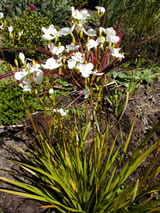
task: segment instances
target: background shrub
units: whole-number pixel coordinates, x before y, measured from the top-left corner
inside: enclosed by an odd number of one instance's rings
[[[18,85],[10,86],[8,86],[15,83],[15,81],[14,79],[10,77],[11,78],[0,80],[0,125],[9,125],[16,124],[21,120],[25,119],[27,114],[24,108],[24,105],[22,101],[22,90]],[[29,108],[32,111],[30,112],[42,111],[41,106],[36,98],[28,92],[29,93],[25,93],[25,98]],[[10,70],[10,66],[8,64],[1,62],[0,63],[0,75],[2,75],[9,71]]]
[[[118,0],[99,0],[98,4],[105,7],[107,10],[107,16],[106,20],[105,27],[116,26],[117,20],[120,18],[119,32],[122,32],[124,35],[122,45],[123,49],[127,49],[128,46],[149,36],[156,35],[160,33],[160,0],[144,0],[146,1],[141,0],[137,1],[138,0],[122,0],[120,4]],[[152,40],[148,42],[143,45],[139,46],[131,52],[131,55],[140,53],[146,60],[158,61],[159,53],[160,41],[159,43],[160,34]]]
[[[70,0],[18,0],[20,1],[14,0],[7,0],[5,1],[1,1],[0,4],[0,11],[4,12],[6,18],[13,18],[21,16],[31,3],[35,5],[35,11],[40,12],[41,15],[46,16],[47,16],[50,21],[55,25],[62,26],[68,23],[71,15],[71,3],[75,2],[75,5],[77,5],[79,1],[79,6],[80,5],[85,5],[83,4],[87,2],[84,0],[78,1]],[[7,10],[5,9],[8,8]]]
[[[0,90],[0,125],[6,125],[17,124],[20,120],[24,120],[25,119],[27,115],[22,101],[22,89],[18,86],[8,86],[2,87],[1,85]],[[26,100],[30,109],[33,112],[42,110],[41,109],[41,107],[36,98],[31,95],[30,93],[26,93],[25,96],[26,96]]]
[[[25,52],[26,57],[37,58],[41,57],[44,55],[40,52],[36,52],[37,46],[45,47],[46,46],[46,42],[42,37],[43,32],[42,31],[42,26],[47,27],[49,26],[50,22],[50,20],[46,17],[42,17],[41,14],[31,10],[29,7],[22,15],[23,16],[7,20],[2,32],[2,44],[4,48],[6,48],[10,49],[15,47],[20,49],[19,51],[23,51],[22,49],[32,49]],[[13,26],[13,31],[14,37],[12,40],[9,36],[8,28],[9,26]],[[23,33],[19,41],[18,37],[19,37],[18,33],[22,31],[23,29]]]
[[[87,5],[88,4],[88,0],[71,0],[73,6],[80,8]],[[93,4],[93,1],[92,2]]]

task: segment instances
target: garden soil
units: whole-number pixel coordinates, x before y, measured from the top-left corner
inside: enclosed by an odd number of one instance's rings
[[[150,86],[146,86],[139,88],[135,95],[129,100],[127,108],[120,122],[124,133],[127,133],[134,117],[137,111],[137,116],[133,134],[127,152],[126,159],[129,157],[138,145],[144,138],[160,118],[160,84],[156,81]],[[25,133],[23,126],[15,127],[14,126],[10,127],[0,128],[0,169],[5,169],[9,170],[14,169],[14,164],[6,160],[6,157],[10,155],[9,150],[4,149],[4,144],[8,146],[10,145],[14,145],[18,146],[22,148],[28,143],[28,139]],[[5,193],[0,193],[0,212],[7,213],[34,213],[49,212],[47,210],[40,208],[41,204],[37,201],[30,200],[17,196]],[[160,128],[148,143],[148,147],[160,136]],[[131,175],[131,179],[138,177],[140,172],[141,168]],[[110,115],[111,126],[116,122],[116,118],[112,115]],[[118,126],[113,129],[111,134],[115,135],[119,130]],[[9,177],[4,171],[0,171],[0,176]],[[142,166],[144,169],[146,165],[148,165],[150,159],[147,159]],[[0,186],[6,187],[5,183],[0,182]],[[160,177],[157,178],[160,180]]]

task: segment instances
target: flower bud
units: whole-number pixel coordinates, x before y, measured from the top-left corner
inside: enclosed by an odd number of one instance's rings
[[[34,4],[30,3],[29,6],[30,9],[34,11],[36,7]]]

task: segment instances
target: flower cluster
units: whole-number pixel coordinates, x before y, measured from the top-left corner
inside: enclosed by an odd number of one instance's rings
[[[32,89],[32,84],[40,82],[43,80],[43,70],[54,71],[58,71],[57,73],[70,76],[75,80],[78,77],[83,83],[84,89],[88,88],[85,79],[91,77],[91,75],[100,76],[104,75],[103,69],[108,65],[114,60],[122,59],[124,56],[120,51],[119,45],[120,43],[120,37],[112,27],[108,28],[99,27],[98,29],[89,29],[85,26],[87,26],[88,18],[90,15],[86,9],[78,10],[72,7],[72,23],[70,27],[64,27],[58,30],[52,23],[48,28],[42,27],[43,39],[48,40],[48,49],[53,57],[48,58],[43,64],[36,64],[32,66],[28,64],[25,64],[25,56],[20,55],[21,60],[25,66],[25,69],[21,72],[15,73],[15,78],[20,81],[24,91],[28,91]],[[63,36],[68,36],[70,35],[73,41],[69,44],[63,46],[60,40]],[[96,6],[97,11],[100,18],[105,12],[105,8]]]
[[[49,41],[54,40],[54,44],[50,43],[48,46],[53,55],[53,57],[47,60],[45,65],[42,66],[46,69],[55,69],[61,66],[61,68],[66,69],[66,66],[70,70],[80,72],[83,77],[86,78],[90,76],[91,74],[96,75],[102,75],[101,71],[103,70],[104,64],[102,65],[107,60],[99,60],[100,57],[103,58],[102,55],[106,57],[111,56],[122,59],[125,56],[119,52],[121,48],[116,48],[116,44],[118,43],[120,39],[118,35],[116,35],[116,31],[111,27],[106,29],[101,27],[97,30],[91,29],[85,30],[85,24],[87,23],[87,19],[90,15],[86,9],[80,10],[80,11],[72,7],[72,26],[70,27],[61,28],[60,30],[57,30],[54,25],[50,25],[48,28],[42,27],[43,34],[43,38]],[[57,46],[57,42],[62,36],[72,35],[72,43],[62,47],[59,41]],[[97,7],[98,13],[101,17],[103,13],[104,15],[105,9],[102,7]],[[96,58],[98,60],[92,60]],[[97,51],[99,54],[96,55]],[[69,54],[66,56],[67,52]]]
[[[26,63],[24,54],[20,52],[19,57],[24,66],[24,68],[19,72],[15,72],[14,76],[16,80],[20,81],[20,85],[23,89],[24,92],[30,91],[32,88],[32,84],[35,83],[41,83],[43,81],[43,77],[44,73],[43,72],[40,68],[40,65],[36,63],[33,62],[33,65],[29,64],[31,63]]]

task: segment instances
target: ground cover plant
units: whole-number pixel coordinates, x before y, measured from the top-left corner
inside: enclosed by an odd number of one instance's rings
[[[0,81],[0,124],[1,126],[6,125],[10,125],[17,124],[21,122],[26,119],[27,114],[24,108],[24,105],[22,100],[21,89],[16,83],[15,79],[11,78],[7,78]],[[26,95],[25,93],[25,98],[30,108],[31,112],[40,111],[42,110],[42,107],[32,94],[28,93]],[[2,61],[1,63],[0,61],[0,74],[2,75],[8,72],[9,69],[10,71],[10,66]],[[46,105],[48,103],[47,101]]]
[[[150,132],[134,151],[128,159],[125,159],[132,134],[136,117],[133,120],[129,133],[124,136],[120,130],[120,134],[110,139],[110,134],[111,130],[104,105],[104,96],[109,83],[108,71],[114,66],[118,66],[123,60],[125,56],[120,50],[120,44],[122,40],[122,36],[115,31],[112,27],[106,28],[101,27],[97,29],[87,29],[85,25],[89,16],[88,11],[84,9],[79,11],[72,7],[72,21],[70,27],[57,28],[53,25],[46,27],[42,27],[43,37],[48,43],[46,51],[49,57],[42,61],[43,62],[28,59],[22,51],[18,55],[15,62],[12,73],[4,74],[1,79],[11,75],[16,79],[18,84],[22,90],[22,98],[26,112],[31,121],[35,134],[31,136],[32,143],[27,146],[24,150],[20,149],[15,150],[16,156],[11,156],[11,161],[17,165],[19,169],[9,172],[16,180],[0,177],[2,181],[18,188],[16,189],[0,189],[1,191],[23,196],[29,198],[38,200],[42,202],[42,208],[49,208],[61,212],[151,212],[155,212],[160,210],[159,203],[159,199],[153,195],[159,193],[160,183],[156,182],[156,178],[159,174],[160,168],[158,164],[160,156],[159,149],[160,138],[156,139],[150,147],[146,146],[153,135],[157,131],[160,126],[160,122],[157,123]],[[31,93],[38,100],[42,107],[47,127],[47,132],[39,131],[34,121],[25,97],[26,93]],[[85,101],[85,110],[83,122],[81,119],[78,108],[71,122],[65,119],[68,112],[68,108],[78,100]],[[57,87],[60,91],[61,86],[71,89],[65,96],[77,95],[77,96],[62,108],[58,108],[60,101],[65,98],[63,97],[56,101],[55,93]],[[135,179],[127,181],[130,176],[151,154],[154,154],[148,167]],[[96,7],[99,18],[105,13],[104,7]],[[72,42],[65,45],[61,39],[66,36],[70,36]],[[128,95],[122,106],[122,113],[126,106],[128,99]],[[11,25],[8,29],[10,36],[13,36],[13,30]],[[112,73],[114,79],[122,77]],[[107,101],[114,103],[114,99],[107,99]],[[46,101],[50,101],[50,106],[46,105]],[[115,114],[119,115],[117,107]],[[127,95],[131,92],[128,88]],[[138,80],[142,80],[141,76]]]

